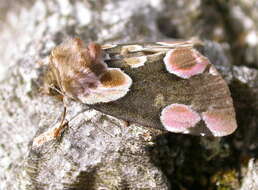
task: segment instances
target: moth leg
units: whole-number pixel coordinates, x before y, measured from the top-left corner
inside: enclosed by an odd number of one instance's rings
[[[77,117],[81,114],[90,109],[91,108],[86,107],[88,108],[85,108],[78,112],[68,120],[66,119],[67,107],[68,106],[64,105],[64,109],[62,113],[61,120],[56,136],[60,136],[64,128],[69,126],[69,122],[70,123]],[[64,104],[66,104],[65,102]],[[61,132],[58,132],[59,131]]]
[[[62,98],[64,106],[63,111],[61,117],[60,125],[59,126],[55,131],[54,137],[60,137],[62,132],[64,128],[69,126],[69,121],[65,119],[67,111],[68,99],[68,97],[64,96]]]
[[[61,116],[61,121],[56,123],[52,126],[46,131],[34,138],[32,145],[32,147],[39,147],[46,143],[47,142],[54,140],[55,140],[59,137],[60,137],[62,133],[64,128],[68,126],[68,122],[69,121],[65,120],[66,112],[66,107],[64,107],[64,110]],[[58,120],[60,120],[59,118]]]
[[[69,123],[65,118],[66,117],[66,113],[67,109],[65,105],[64,108],[64,109],[62,113],[60,124],[58,128],[57,127],[54,133],[54,136],[55,138],[60,137],[62,132],[65,127],[68,127]]]

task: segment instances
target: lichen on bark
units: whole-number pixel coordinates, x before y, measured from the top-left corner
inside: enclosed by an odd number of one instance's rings
[[[0,29],[0,66],[1,70],[0,95],[0,169],[0,189],[89,189],[227,189],[257,189],[257,159],[258,149],[257,138],[258,112],[257,108],[258,92],[257,41],[255,35],[258,31],[257,18],[257,4],[255,0],[219,1],[185,1],[167,0],[151,1],[145,0],[133,3],[129,0],[83,1],[56,0],[18,1],[1,2]],[[189,38],[194,35],[208,39],[204,50],[229,84],[237,114],[238,130],[232,135],[216,141],[205,138],[174,134],[161,134],[142,126],[130,125],[127,128],[124,122],[90,109],[72,121],[59,139],[48,143],[36,150],[31,147],[33,138],[45,131],[58,120],[63,108],[62,102],[39,93],[37,80],[42,71],[38,62],[46,57],[55,46],[67,38],[77,36],[86,42],[95,41],[102,43],[116,43],[142,41],[159,41],[166,38]],[[68,120],[86,106],[70,101],[67,116]]]

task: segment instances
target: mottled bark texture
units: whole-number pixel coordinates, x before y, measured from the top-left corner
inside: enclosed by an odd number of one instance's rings
[[[0,189],[104,189],[253,189],[257,189],[257,162],[258,144],[257,140],[258,122],[258,19],[258,5],[256,0],[242,0],[214,1],[206,0],[180,1],[174,0],[140,1],[120,0],[83,1],[53,0],[21,1],[13,0],[0,2],[0,134]],[[32,139],[59,121],[63,106],[59,100],[41,94],[38,90],[38,78],[42,73],[42,68],[37,62],[46,57],[51,49],[68,37],[78,36],[86,42],[95,41],[102,43],[109,43],[143,41],[156,41],[169,38],[188,38],[195,36],[208,40],[205,47],[206,53],[222,74],[229,84],[237,113],[238,129],[233,135],[218,140],[211,140],[206,138],[168,133],[162,134],[144,127],[131,124],[127,127],[125,122],[107,116],[93,110],[86,111],[71,121],[61,137],[54,141],[51,141],[36,149],[31,148]],[[71,118],[86,106],[71,101],[68,108],[67,119]]]

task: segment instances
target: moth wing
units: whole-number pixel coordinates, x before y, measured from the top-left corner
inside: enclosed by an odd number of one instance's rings
[[[216,69],[210,62],[209,59],[193,48],[194,45],[187,41],[186,43],[180,42],[180,44],[174,43],[170,46],[158,43],[154,43],[131,45],[119,45],[110,47],[105,49],[108,65],[110,67],[120,68],[132,78],[132,85],[130,91],[122,98],[110,103],[93,105],[97,109],[108,114],[130,121],[154,128],[163,129],[173,132],[180,133],[187,133],[197,135],[202,135],[223,136],[231,134],[237,127],[233,103],[228,86]]]

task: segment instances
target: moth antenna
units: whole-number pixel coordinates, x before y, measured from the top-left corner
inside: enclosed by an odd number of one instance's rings
[[[55,132],[54,137],[57,137],[61,136],[62,131],[69,123],[66,119],[65,121],[66,113],[67,109],[65,105],[64,108],[64,109],[62,113],[61,118],[60,124],[58,128]]]
[[[55,87],[51,85],[48,85],[46,86],[57,92],[65,97],[66,96],[72,99],[74,98],[70,97],[62,92],[58,89]],[[39,89],[43,89],[42,88],[38,81],[33,79],[32,80],[36,85]]]
[[[62,114],[61,119],[60,125],[62,125],[64,122],[67,110],[66,106],[64,106],[64,109]]]
[[[50,85],[48,85],[48,87],[54,90],[65,97],[67,97],[71,99],[75,99],[74,98],[69,96],[70,95],[65,94],[61,91],[55,87]]]

